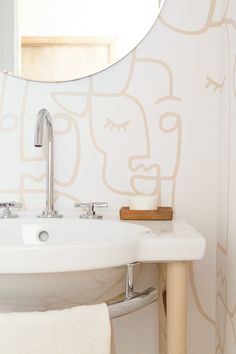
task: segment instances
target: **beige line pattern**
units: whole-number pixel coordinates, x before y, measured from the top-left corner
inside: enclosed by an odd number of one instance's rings
[[[236,183],[230,181],[230,177],[228,177],[228,193],[227,197],[228,201],[227,220],[227,226],[225,246],[223,246],[218,240],[217,247],[217,263],[218,267],[217,278],[217,290],[216,294],[218,329],[218,341],[216,344],[216,353],[227,354],[229,349],[231,353],[236,351],[236,315],[236,308],[235,293],[232,293],[232,286],[230,282],[234,281],[231,274],[230,279],[228,273],[232,274],[230,269],[226,266],[232,256],[233,252],[235,258],[235,250],[229,248],[229,243],[231,243],[231,238],[236,236],[229,231],[230,213],[230,206],[229,201],[231,197],[230,194],[231,183]],[[229,127],[229,132],[226,143],[228,147],[229,154],[228,159],[228,172],[229,176],[232,169],[230,159],[231,151],[231,130],[233,127],[231,122],[236,113],[235,105],[233,99],[235,100],[235,76],[236,56],[231,54],[231,53],[236,51],[235,40],[233,42],[228,31],[233,29],[234,33],[236,29],[235,22],[231,19],[225,19],[224,22],[226,28],[228,44],[228,51],[226,61],[228,65],[228,84],[230,89],[228,98],[229,112],[229,116],[226,123]],[[227,302],[233,297],[234,301],[230,306]],[[231,339],[233,347],[229,348],[229,343],[227,342]]]
[[[72,185],[76,180],[78,174],[80,162],[80,141],[79,130],[76,122],[74,118],[63,112],[61,112],[53,115],[54,122],[61,119],[66,120],[67,126],[65,129],[61,130],[54,129],[55,135],[61,135],[70,134],[73,130],[75,133],[75,142],[76,140],[75,151],[76,153],[74,161],[74,166],[71,175],[67,181],[63,182],[56,178],[55,179],[55,183],[59,186],[64,187],[68,187]],[[41,183],[45,178],[45,174],[39,176],[35,176],[29,173],[24,173],[20,176],[19,189],[15,188],[7,189],[0,189],[0,193],[7,194],[19,194],[19,201],[22,202],[23,209],[27,210],[28,208],[25,199],[26,194],[44,194],[46,189],[38,188],[29,188],[25,187],[25,181],[32,181],[37,183]],[[25,124],[24,126],[25,119],[25,115],[27,100],[29,89],[30,82],[25,82],[24,94],[23,95],[22,105],[20,111],[20,145],[19,143],[20,157],[22,162],[34,162],[43,161],[45,158],[43,154],[38,157],[25,157],[24,145],[25,137]],[[55,200],[61,197],[65,197],[77,203],[79,199],[68,193],[63,192],[55,191]],[[7,76],[5,74],[3,77],[3,85],[0,104],[0,108],[3,106],[5,97],[6,89]],[[2,114],[2,120],[10,116],[10,114]],[[7,129],[10,131],[16,129],[16,125],[11,129]],[[87,112],[83,112],[82,116]],[[52,92],[53,99],[54,97]],[[17,123],[17,116],[16,121]]]
[[[120,123],[120,124],[114,122],[108,118],[106,118],[106,123],[104,125],[104,129],[110,129],[108,130],[113,131],[114,129],[118,131],[118,134],[121,130],[126,131],[127,131],[127,128],[130,123],[129,121],[125,121],[124,123]]]
[[[18,123],[18,119],[16,114],[8,113],[3,113],[4,109],[4,103],[7,87],[7,76],[4,76],[1,90],[0,101],[0,131],[5,132],[11,132],[17,128]],[[10,126],[4,126],[4,122],[7,122],[10,118],[12,122]]]
[[[83,111],[80,113],[76,111],[76,112],[70,109],[62,103],[60,101],[60,97],[67,97],[65,96],[72,97],[76,97],[87,96],[87,92],[83,93],[71,92],[67,92],[61,91],[63,92],[56,92],[58,91],[50,93],[53,100],[62,110],[66,112],[70,115],[72,115],[76,117],[84,117],[87,115],[89,108],[89,101],[87,98],[87,102]]]
[[[227,1],[227,5],[226,5],[224,13],[220,21],[214,21],[213,19],[216,9],[217,1],[219,0],[211,0],[207,17],[206,21],[202,28],[200,28],[196,30],[185,30],[177,27],[173,25],[164,19],[162,15],[159,18],[163,25],[176,32],[183,35],[193,36],[194,35],[200,35],[208,31],[209,29],[214,28],[220,27],[223,25],[230,25],[236,28],[236,23],[233,18],[229,18],[227,17],[227,13],[229,5],[230,0]],[[191,1],[189,1],[189,5],[191,8]]]
[[[123,89],[121,90],[120,94],[124,94],[127,90],[129,86],[132,79],[132,77],[134,73],[135,63],[137,59],[136,58],[136,50],[133,50],[131,53],[131,60],[128,76],[126,82],[126,84],[125,84]]]
[[[194,299],[198,309],[201,314],[209,323],[215,327],[216,327],[216,321],[208,315],[205,309],[203,309],[198,293],[195,280],[194,272],[192,263],[190,263],[189,266],[189,274],[190,282]]]
[[[226,18],[222,20],[222,24],[229,25],[235,28],[233,29],[236,29],[236,21],[232,20],[234,19],[228,18]]]
[[[91,116],[92,115],[91,108],[91,101],[93,96],[98,97],[124,97],[133,101],[139,108],[141,113],[142,113],[145,129],[146,140],[148,145],[147,149],[148,151],[146,155],[142,156],[136,155],[138,156],[133,156],[129,158],[129,167],[133,172],[137,172],[138,166],[136,169],[132,168],[132,159],[138,159],[149,158],[150,154],[150,145],[148,136],[147,119],[144,109],[138,100],[134,97],[125,93],[123,89],[120,93],[116,94],[106,93],[102,94],[98,93],[93,93],[93,82],[91,77],[90,80],[90,115],[89,113],[90,119],[90,131],[92,140],[97,150],[102,153],[104,157],[103,168],[102,167],[103,175],[103,181],[106,187],[115,193],[123,195],[134,195],[138,193],[138,192],[134,184],[134,176],[131,178],[130,183],[132,187],[133,191],[131,192],[120,191],[110,185],[107,179],[106,175],[107,161],[107,157],[106,152],[101,149],[97,143],[93,133],[92,127]],[[158,181],[155,188],[154,193],[156,193],[158,186]],[[147,177],[142,177],[147,180],[148,180],[153,178]],[[132,66],[135,64],[132,61],[131,67],[131,71],[133,70]],[[129,74],[128,81],[132,78]],[[127,82],[125,87],[127,88]]]
[[[79,201],[84,191],[80,187],[80,179],[83,175],[82,164],[83,159],[87,161],[87,151],[93,152],[94,160],[88,162],[92,165],[99,160],[99,170],[94,170],[92,166],[89,173],[102,176],[101,185],[111,198],[127,197],[142,192],[140,186],[152,185],[152,194],[158,194],[160,204],[164,194],[163,190],[166,183],[170,184],[170,202],[175,207],[175,200],[177,181],[183,149],[183,134],[188,134],[182,115],[184,111],[183,107],[187,98],[182,95],[178,96],[180,84],[177,80],[177,74],[172,67],[170,58],[161,51],[151,55],[145,54],[141,56],[138,48],[130,54],[130,61],[126,61],[128,70],[123,85],[118,89],[100,89],[115,80],[119,81],[120,71],[114,74],[115,68],[85,79],[88,86],[87,90],[75,90],[75,86],[68,84],[57,86],[53,85],[48,95],[49,104],[56,126],[60,119],[64,121],[65,125],[63,129],[55,129],[56,138],[68,138],[67,147],[70,145],[73,156],[71,171],[65,182],[60,175],[55,178],[56,187],[55,200],[60,202],[61,198],[72,204]],[[0,192],[3,196],[18,196],[23,205],[25,210],[30,209],[28,199],[44,196],[45,173],[36,172],[36,167],[44,166],[44,155],[28,156],[25,146],[25,142],[29,120],[35,117],[28,117],[31,107],[30,96],[33,85],[27,81],[21,85],[18,94],[23,96],[18,108],[19,114],[12,113],[6,110],[6,103],[11,95],[8,76],[3,74],[0,89],[0,134],[18,134],[17,142],[15,148],[19,153],[22,169],[15,186],[8,185],[8,181],[2,181]],[[143,134],[140,145],[146,140],[146,145],[143,154],[138,151],[127,156],[127,165],[130,176],[122,175],[126,189],[116,185],[118,177],[109,178],[108,174],[109,160],[108,152],[97,138],[97,132],[94,126],[94,103],[104,99],[114,103],[114,112],[119,109],[119,102],[125,102],[124,105],[133,107],[142,122]],[[215,275],[217,280],[216,303],[216,316],[211,315],[202,296],[202,290],[197,285],[195,269],[198,265],[189,264],[189,276],[192,294],[200,317],[216,334],[216,344],[212,352],[219,354],[226,354],[227,345],[226,340],[233,334],[232,342],[236,343],[236,301],[230,304],[230,299],[236,295],[230,292],[232,279],[228,276],[227,261],[232,257],[229,241],[236,235],[227,234],[225,247],[218,239],[217,246],[217,270]],[[228,120],[232,120],[236,113],[233,101],[236,97],[236,53],[230,54],[236,51],[229,32],[236,31],[236,22],[229,12],[230,2],[225,3],[224,13],[218,21],[214,18],[218,0],[211,0],[206,13],[202,13],[202,18],[206,19],[201,28],[186,30],[183,23],[182,28],[168,22],[163,14],[160,21],[167,36],[169,32],[174,31],[182,43],[187,35],[186,41],[194,41],[198,35],[204,42],[206,33],[210,30],[215,31],[226,28],[229,44],[227,57],[229,68],[219,83],[211,73],[201,73],[206,82],[205,87],[203,82],[202,91],[206,96],[209,90],[222,95],[230,87],[229,105],[231,110]],[[167,73],[167,80],[159,85],[168,86],[168,91],[163,95],[158,94],[154,102],[148,102],[138,90],[142,84],[141,66],[146,73],[150,69],[154,74],[159,71]],[[170,173],[164,173],[162,164],[157,158],[159,151],[153,150],[153,136],[155,136],[155,150],[159,142],[159,133],[166,137],[175,136],[170,144],[174,146],[173,167]],[[120,139],[129,133],[129,128],[134,130],[130,116],[121,116],[119,122],[113,121],[112,117],[105,117],[105,124],[101,123],[104,135],[117,132]],[[149,113],[151,104],[157,112],[155,118]],[[81,133],[81,124],[88,132],[85,138]],[[102,76],[103,82],[102,86],[97,85]],[[83,187],[89,193],[90,185]],[[71,98],[75,101],[75,105],[69,103]],[[116,128],[111,128],[111,123],[116,124]]]
[[[227,354],[225,351],[226,346],[225,345],[226,331],[229,331],[229,328],[226,328],[226,319],[229,318],[229,323],[234,334],[234,343],[236,343],[236,329],[234,326],[233,317],[235,316],[236,308],[236,304],[231,310],[227,304],[227,277],[221,268],[217,273],[217,279],[219,283],[224,284],[225,294],[223,295],[218,290],[216,296],[216,301],[217,305],[216,310],[218,315],[216,320],[212,318],[207,314],[207,310],[203,309],[202,303],[199,298],[198,291],[196,286],[194,273],[193,269],[193,265],[190,265],[189,272],[191,287],[195,302],[200,313],[207,321],[215,327],[217,338],[215,352],[217,354]],[[221,21],[214,21],[213,19],[216,6],[216,0],[212,0],[205,25],[197,30],[185,30],[177,27],[169,23],[161,16],[161,21],[163,25],[176,32],[183,35],[193,36],[194,35],[200,35],[206,32],[211,28],[215,28],[224,26],[230,26],[236,30],[236,22],[227,14],[229,7],[229,1],[228,1],[223,15]],[[206,89],[212,87],[215,92],[219,91],[222,92],[226,82],[226,77],[219,83],[208,75],[206,77],[207,82],[205,86]],[[217,246],[218,253],[222,253],[226,258],[228,254],[228,241],[226,243],[226,248],[218,241]],[[234,97],[236,97],[236,86],[235,82],[236,78],[236,56],[234,56],[233,68],[232,73],[233,71],[233,89]],[[220,305],[223,306],[225,312],[222,318],[220,316]],[[222,320],[223,322],[223,333],[220,333],[220,326],[222,326]],[[228,34],[228,44],[229,42],[229,37],[228,28],[226,27],[226,30]],[[231,64],[229,58],[229,72],[231,69]],[[227,81],[229,81],[229,87],[231,79],[227,77]],[[230,48],[228,48],[228,53],[230,53]],[[235,351],[232,347],[231,350]],[[228,234],[226,239],[228,240]],[[217,261],[219,262],[219,256]],[[231,107],[230,102],[229,105]]]
[[[220,242],[217,242],[217,246],[218,250],[222,252],[226,257],[227,255],[227,248],[225,248],[222,244],[221,246]]]
[[[20,142],[19,146],[20,150],[20,155],[21,161],[25,162],[40,161],[44,160],[43,151],[42,149],[42,153],[41,156],[35,157],[25,157],[24,145],[25,137],[25,113],[27,101],[27,97],[30,83],[26,81],[25,84],[24,94],[23,99],[20,116]]]
[[[181,118],[179,114],[172,112],[167,112],[160,117],[159,125],[161,130],[167,133],[174,132],[172,131],[177,131],[178,133],[177,134],[178,138],[176,148],[176,161],[174,169],[173,174],[171,177],[163,176],[162,175],[161,180],[172,179],[173,182],[172,193],[171,199],[173,208],[175,207],[175,201],[176,185],[176,181],[179,170],[180,163],[181,157],[182,137],[182,127]],[[168,129],[164,128],[164,122],[165,118],[170,116],[174,116],[176,119],[176,124],[170,129]]]
[[[213,89],[215,92],[220,91],[223,89],[225,82],[225,77],[221,83],[214,80],[210,77],[207,74],[206,78],[207,82],[205,86],[205,88],[209,88],[209,87],[213,86]]]
[[[181,149],[181,121],[180,117],[177,113],[173,112],[163,114],[160,118],[159,129],[165,133],[169,133],[176,130],[178,138],[176,153],[176,161],[174,171],[172,176],[161,176],[161,169],[158,163],[154,165],[150,165],[146,171],[150,171],[152,169],[156,169],[156,178],[144,176],[138,174],[131,177],[130,182],[132,192],[121,191],[113,187],[106,178],[107,163],[108,164],[106,152],[100,148],[96,141],[92,128],[92,123],[91,118],[93,113],[90,111],[90,127],[91,137],[97,150],[102,153],[104,157],[103,170],[103,180],[106,187],[116,194],[125,195],[135,195],[141,192],[135,187],[135,180],[141,178],[147,181],[154,180],[156,185],[151,194],[158,194],[160,200],[161,196],[161,181],[168,180],[172,181],[172,189],[171,198],[172,204],[174,207],[175,193],[175,185],[180,161]],[[172,100],[179,102],[181,98],[174,96],[173,79],[173,75],[168,65],[161,60],[149,58],[137,58],[135,50],[132,54],[132,59],[128,76],[127,81],[123,89],[118,93],[109,93],[111,92],[98,93],[94,92],[93,85],[93,80],[91,76],[90,81],[90,102],[93,97],[120,97],[127,98],[134,101],[137,105],[142,113],[144,125],[147,145],[147,153],[144,155],[137,155],[129,157],[129,169],[134,173],[138,171],[144,165],[138,164],[134,169],[133,165],[133,161],[136,160],[150,159],[151,153],[150,139],[148,133],[148,118],[146,115],[145,110],[141,102],[134,96],[129,93],[129,89],[134,73],[136,63],[153,64],[160,65],[168,72],[169,80],[169,92],[168,96],[158,99],[155,103],[160,105],[163,102]],[[164,129],[163,126],[164,119],[170,116],[174,116],[176,119],[176,123],[172,129],[168,130]],[[90,104],[90,108],[91,110],[91,102]]]
[[[203,27],[197,30],[185,30],[178,28],[164,20],[163,16],[161,14],[160,19],[160,20],[165,26],[178,33],[184,35],[188,35],[190,36],[195,35],[199,35],[205,33],[210,27],[214,27],[221,26],[221,21],[220,23],[214,22],[212,21],[214,15],[216,4],[216,0],[211,0],[211,1],[208,14],[207,17],[206,22]],[[190,5],[191,7],[191,2]]]

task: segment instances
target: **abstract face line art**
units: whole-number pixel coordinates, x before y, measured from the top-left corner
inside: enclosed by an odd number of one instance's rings
[[[92,138],[97,149],[104,155],[103,172],[104,182],[106,186],[114,192],[128,195],[137,193],[132,185],[133,174],[137,169],[133,172],[130,159],[146,158],[149,154],[149,150],[147,135],[148,134],[145,123],[145,114],[143,110],[135,100],[127,95],[112,97],[106,95],[97,97],[95,96],[91,97],[91,106],[90,119],[92,130]],[[143,172],[144,178],[151,178],[144,174],[149,172],[146,168]],[[112,108],[116,105],[120,108],[116,111]],[[123,174],[127,177],[127,181],[122,178]],[[113,183],[115,178],[118,183]]]
[[[222,82],[217,82],[217,81],[212,79],[211,77],[207,75],[206,78],[206,83],[205,88],[207,89],[211,87],[212,87],[212,88],[215,92],[220,91],[222,90],[225,83],[225,77]]]
[[[114,122],[108,118],[106,118],[106,122],[104,126],[105,129],[109,129],[110,131],[117,130],[118,132],[123,131],[127,132],[127,128],[130,123],[130,121],[126,121],[122,123],[118,123],[120,124]]]
[[[170,102],[174,102],[175,110],[180,101],[179,97],[174,96],[173,89],[173,77],[170,69],[167,64],[155,59],[138,59],[134,53],[127,82],[124,89],[117,93],[94,93],[92,77],[90,81],[90,110],[89,114],[91,137],[96,149],[103,154],[103,182],[112,192],[122,195],[133,195],[142,193],[153,194],[158,193],[160,199],[162,194],[162,189],[168,188],[169,202],[174,205],[175,181],[179,166],[181,142],[181,120],[178,113],[165,111],[165,106],[170,108]],[[165,144],[169,144],[171,139],[174,144],[173,152],[168,163],[162,163],[161,152],[163,148],[166,154]],[[147,85],[158,86],[157,92],[148,90]],[[160,79],[164,84],[164,92],[160,90]],[[141,78],[141,82],[136,81],[137,77]],[[141,73],[145,73],[145,78]]]

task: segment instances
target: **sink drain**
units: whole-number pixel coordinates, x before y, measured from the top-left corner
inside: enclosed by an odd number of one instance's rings
[[[43,242],[45,242],[49,239],[49,235],[48,232],[44,231],[41,231],[38,236],[39,240]]]

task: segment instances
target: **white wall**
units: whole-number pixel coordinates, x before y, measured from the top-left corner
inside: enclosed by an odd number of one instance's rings
[[[0,78],[1,105],[0,136],[0,152],[9,147],[7,156],[1,152],[0,158],[1,168],[0,179],[0,196],[2,200],[11,199],[21,200],[25,208],[37,213],[44,203],[45,164],[41,150],[32,148],[36,114],[44,106],[53,114],[56,134],[55,142],[57,206],[59,210],[71,210],[74,202],[80,200],[85,201],[90,199],[105,200],[116,210],[127,202],[128,196],[141,192],[153,193],[159,191],[163,205],[175,204],[177,213],[192,223],[207,238],[207,251],[204,260],[189,268],[189,299],[188,354],[211,353],[223,353],[215,344],[215,332],[218,327],[215,311],[217,223],[218,155],[218,140],[219,98],[228,95],[224,80],[229,74],[220,72],[220,37],[224,36],[222,42],[227,44],[227,33],[235,34],[232,12],[226,11],[228,5],[235,6],[233,2],[204,0],[183,0],[176,2],[167,0],[162,15],[144,41],[126,58],[106,71],[81,80],[59,84],[28,83],[2,74]],[[116,335],[119,340],[117,354],[153,354],[157,352],[155,335],[157,331],[155,319],[156,313],[152,308],[127,318],[116,324]],[[148,272],[151,277],[156,278],[156,269],[154,265]],[[127,130],[116,128],[128,121]],[[107,122],[107,117],[112,123],[112,128]]]

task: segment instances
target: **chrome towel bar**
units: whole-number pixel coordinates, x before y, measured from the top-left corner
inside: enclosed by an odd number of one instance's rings
[[[109,314],[111,319],[118,318],[136,311],[141,309],[151,304],[158,299],[157,290],[158,289],[153,288],[149,288],[144,291],[140,293],[134,293],[132,297],[128,299],[126,299],[122,301],[115,302],[109,305],[108,306]]]
[[[127,265],[126,272],[125,295],[124,300],[120,300],[109,304],[108,305],[109,314],[111,319],[117,318],[132,313],[145,307],[155,302],[158,298],[158,292],[156,288],[151,287],[141,292],[134,292],[133,288],[134,286],[134,281],[133,272],[134,266],[138,263],[132,263]]]

